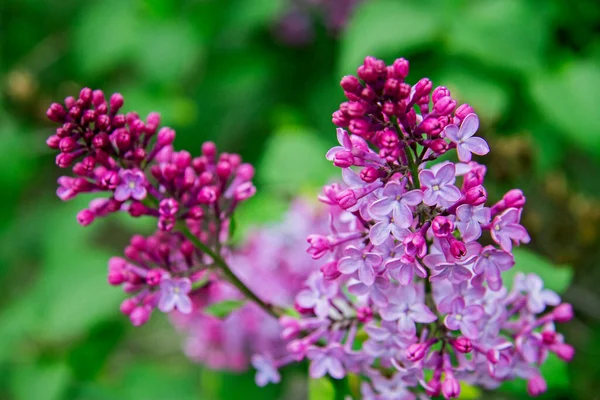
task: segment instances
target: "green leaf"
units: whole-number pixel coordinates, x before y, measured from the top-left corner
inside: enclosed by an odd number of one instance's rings
[[[530,92],[534,102],[539,110],[566,140],[573,143],[590,154],[600,157],[600,118],[596,118],[598,104],[600,104],[600,94],[597,89],[600,85],[600,65],[596,63],[578,61],[566,65],[559,71],[552,73],[540,74],[532,77]]]
[[[322,378],[318,379],[309,379],[309,392],[308,399],[312,400],[335,399],[335,389],[330,379],[326,378]]]
[[[469,103],[479,115],[487,121],[492,121],[499,120],[507,111],[509,104],[509,100],[506,86],[499,84],[498,80],[493,80],[481,73],[475,68],[464,68],[460,66],[450,64],[447,68],[442,68],[439,76],[434,81],[449,88],[455,98],[462,102]]]
[[[570,266],[556,266],[541,256],[523,248],[512,249],[516,263],[514,267],[503,273],[503,280],[506,285],[511,286],[517,272],[530,273],[534,273],[540,276],[544,281],[545,287],[559,293],[564,292],[570,284],[573,277],[573,271]]]
[[[407,52],[433,42],[436,32],[438,22],[434,10],[438,9],[437,5],[431,8],[424,7],[420,2],[414,2],[391,0],[376,0],[364,2],[356,10],[346,28],[345,34],[342,40],[339,69],[343,73],[353,73],[362,62],[365,57],[369,55],[381,58],[391,55],[395,57],[406,56]]]
[[[108,0],[99,2],[89,2],[86,9],[81,13],[81,17],[73,24],[74,28],[72,34],[75,59],[81,71],[87,75],[98,75],[111,70],[122,63],[134,59],[139,41],[140,25],[136,14],[135,3],[131,0]]]
[[[449,29],[446,33],[448,50],[452,53],[471,56],[488,65],[509,69],[515,72],[536,71],[543,65],[543,52],[548,42],[549,34],[546,11],[534,3],[515,0],[504,0],[502,1],[489,1],[467,2],[459,17],[449,19],[450,24]]]
[[[257,173],[258,181],[266,186],[267,190],[282,191],[286,193],[295,194],[300,189],[307,187],[319,187],[326,183],[333,176],[339,176],[339,170],[326,160],[325,155],[330,147],[327,143],[311,131],[301,127],[288,126],[281,129],[269,140],[262,159],[258,166]]]
[[[225,300],[220,302],[211,304],[203,309],[203,312],[218,318],[224,318],[228,316],[232,312],[238,309],[243,306],[246,302],[243,300]]]
[[[62,399],[71,378],[68,366],[62,362],[57,362],[49,364],[42,364],[39,360],[36,364],[20,365],[13,369],[13,375],[11,381],[11,390],[15,400],[28,400],[32,399],[41,400],[58,400]]]

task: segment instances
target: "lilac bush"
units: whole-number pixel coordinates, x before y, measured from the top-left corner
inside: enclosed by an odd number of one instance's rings
[[[72,168],[73,175],[59,178],[58,196],[66,201],[81,193],[104,193],[76,216],[83,226],[117,211],[156,219],[156,232],[148,237],[134,235],[122,256],[109,260],[108,281],[128,293],[120,308],[136,326],[144,324],[155,308],[170,314],[175,325],[187,335],[185,350],[189,357],[215,368],[244,369],[249,363],[257,370],[256,381],[259,386],[280,382],[279,367],[307,359],[310,378],[357,376],[362,399],[457,398],[461,393],[461,382],[492,390],[508,379],[525,378],[529,395],[537,396],[547,389],[539,368],[551,353],[568,362],[575,354],[554,326],[572,319],[572,307],[545,286],[540,276],[517,273],[513,282],[504,281],[501,273],[515,267],[513,247],[531,241],[520,221],[526,197],[517,188],[506,193],[501,200],[490,204],[484,184],[486,168],[473,159],[491,151],[486,141],[478,136],[479,118],[469,104],[458,105],[446,87],[436,87],[426,78],[408,84],[409,62],[400,58],[390,65],[368,56],[355,75],[342,78],[341,86],[347,99],[333,115],[339,143],[324,156],[342,170],[341,180],[325,186],[320,196],[320,212],[298,202],[282,224],[255,232],[238,249],[230,246],[231,217],[239,204],[255,194],[253,166],[243,163],[237,154],[217,153],[214,143],[204,143],[200,157],[173,150],[174,130],[159,127],[159,116],[152,112],[144,123],[136,113],[119,114],[124,99],[116,93],[107,103],[102,92],[83,89],[78,97],[50,106],[47,117],[61,125],[46,143],[60,152],[55,161],[60,168]],[[252,301],[230,312],[224,320],[210,313],[211,306],[245,299]]]

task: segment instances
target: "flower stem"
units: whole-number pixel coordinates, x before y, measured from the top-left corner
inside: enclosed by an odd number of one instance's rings
[[[409,168],[412,176],[412,180],[414,185],[416,189],[420,189],[420,183],[418,177],[418,166],[415,162],[414,154],[412,149],[406,141],[403,133],[399,125],[397,118],[393,116],[392,121],[393,125],[396,132],[401,139],[405,145],[405,152],[407,159]]]
[[[233,285],[248,299],[254,302],[269,314],[275,318],[278,318],[283,315],[283,311],[272,305],[266,303],[262,300],[236,276],[230,268],[226,261],[218,254],[214,252],[211,248],[201,241],[186,228],[181,229],[184,234],[195,246],[206,254],[210,256],[223,273],[228,281]]]

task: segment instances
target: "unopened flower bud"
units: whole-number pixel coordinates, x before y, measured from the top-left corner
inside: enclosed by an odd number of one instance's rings
[[[574,313],[571,304],[567,303],[562,303],[556,307],[552,312],[555,321],[559,323],[564,323],[570,321],[573,317]]]

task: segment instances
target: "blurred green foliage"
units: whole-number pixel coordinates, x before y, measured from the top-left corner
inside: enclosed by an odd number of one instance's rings
[[[251,225],[278,218],[295,192],[315,194],[319,186],[337,175],[323,156],[336,139],[330,117],[343,97],[337,83],[342,74],[352,73],[366,54],[390,60],[402,56],[411,60],[411,77],[431,76],[435,84],[447,85],[459,99],[470,103],[481,116],[483,133],[492,146],[488,167],[490,197],[497,200],[506,189],[520,186],[530,199],[524,217],[534,241],[517,255],[519,270],[542,274],[550,288],[561,291],[577,310],[577,319],[562,331],[577,348],[577,357],[568,367],[553,359],[544,368],[550,389],[545,398],[596,399],[600,349],[600,268],[595,267],[600,256],[600,118],[595,111],[600,103],[600,5],[592,0],[500,1],[379,0],[363,1],[338,37],[328,33],[318,15],[313,15],[314,40],[302,46],[288,45],[277,36],[277,22],[293,0],[110,0],[81,2],[60,0],[5,0],[0,5],[0,146],[4,155],[0,167],[1,204],[0,215],[0,398],[17,400],[126,399],[307,398],[307,386],[298,370],[286,371],[286,385],[257,389],[251,376],[209,371],[188,361],[181,352],[181,339],[164,318],[153,318],[149,325],[134,330],[117,311],[121,293],[105,283],[106,260],[121,251],[130,233],[153,229],[146,222],[115,218],[85,229],[78,226],[74,215],[90,198],[63,204],[53,194],[59,172],[43,142],[51,131],[43,116],[49,102],[77,92],[83,86],[123,92],[128,110],[161,112],[163,123],[178,129],[177,146],[193,151],[208,139],[258,165],[259,194],[242,209],[236,220],[238,238]],[[524,397],[523,381],[484,396],[511,399]],[[330,386],[311,383],[311,398],[325,398]],[[468,399],[481,393],[466,391]]]

